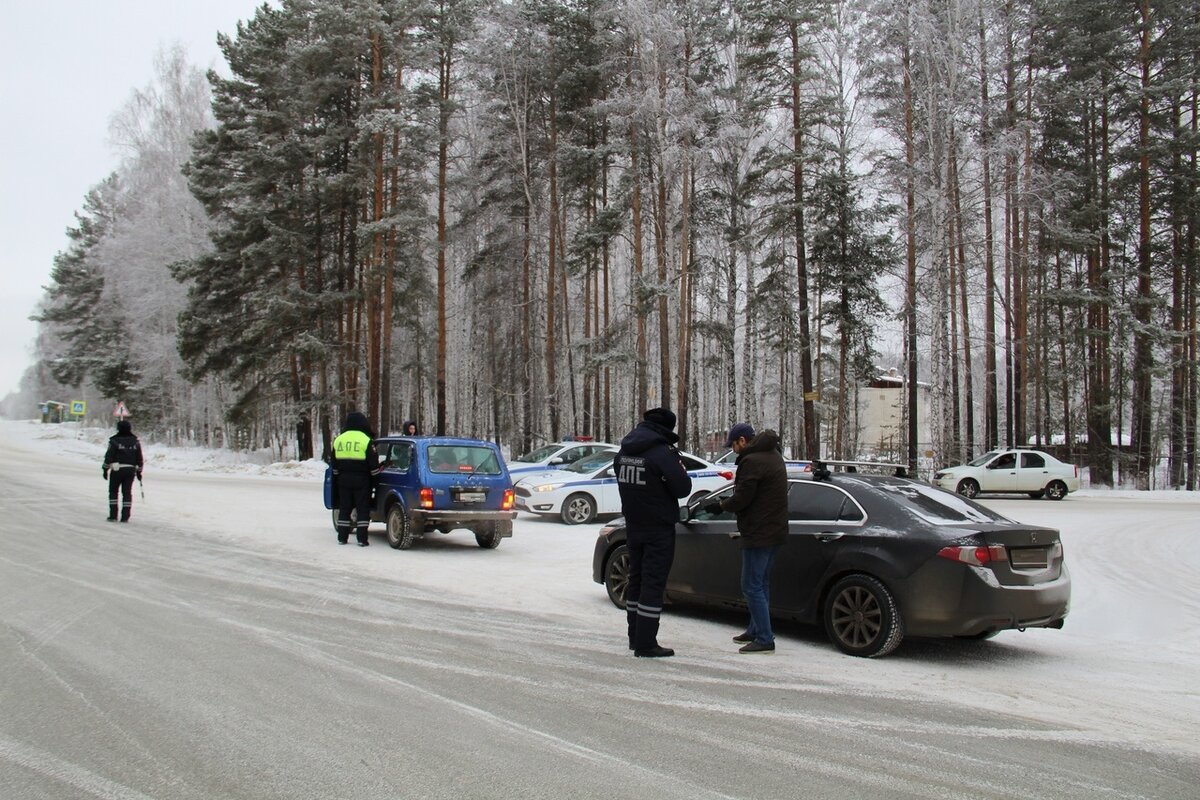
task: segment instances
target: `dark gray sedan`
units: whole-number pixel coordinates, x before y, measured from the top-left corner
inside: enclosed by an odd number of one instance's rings
[[[832,642],[846,654],[869,657],[885,656],[897,647],[905,636],[987,638],[1002,630],[1041,627],[1061,628],[1069,607],[1070,583],[1058,530],[1014,522],[966,498],[910,479],[839,472],[822,480],[792,479],[789,492],[790,533],[776,560],[771,580],[772,616],[823,625]],[[732,493],[732,485],[683,509],[676,530],[675,560],[666,586],[667,602],[745,609],[740,589],[740,557],[735,518],[730,512],[714,516],[703,510],[704,503]],[[593,580],[605,585],[614,604],[623,609],[628,575],[628,560],[623,519],[601,529],[593,559]]]

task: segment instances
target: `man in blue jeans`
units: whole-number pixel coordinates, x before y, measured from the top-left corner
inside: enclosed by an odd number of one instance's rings
[[[775,646],[769,611],[770,575],[779,547],[786,542],[788,527],[788,479],[778,434],[770,429],[756,435],[752,425],[742,422],[731,427],[726,444],[738,454],[733,494],[722,501],[713,501],[704,508],[714,515],[728,510],[736,513],[742,551],[741,588],[750,612],[750,622],[745,632],[733,637],[734,642],[742,644],[741,653],[765,653],[775,651]]]

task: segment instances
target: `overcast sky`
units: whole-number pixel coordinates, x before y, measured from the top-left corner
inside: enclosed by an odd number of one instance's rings
[[[28,319],[48,282],[54,254],[66,247],[65,229],[72,224],[86,192],[116,167],[118,158],[108,139],[108,121],[136,90],[152,82],[155,52],[179,42],[195,66],[227,72],[215,41],[218,32],[233,33],[238,22],[250,19],[263,0],[0,0],[0,279],[0,398],[16,388],[25,369],[32,362],[31,349],[37,327]]]

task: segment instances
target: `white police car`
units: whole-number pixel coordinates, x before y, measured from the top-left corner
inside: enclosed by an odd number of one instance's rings
[[[508,472],[514,481],[525,475],[535,472],[565,468],[599,453],[616,453],[619,447],[610,443],[576,439],[564,441],[548,445],[518,457],[507,463]]]
[[[516,508],[540,515],[559,516],[564,523],[572,525],[590,522],[598,516],[621,514],[621,504],[613,464],[617,450],[602,452],[576,462],[566,469],[537,472],[515,478]],[[692,480],[692,495],[680,499],[680,505],[708,494],[725,485],[734,477],[731,471],[689,454],[681,452],[680,457]]]
[[[785,459],[785,465],[789,478],[802,477],[808,477],[813,471],[812,461],[791,459]],[[719,458],[712,462],[717,468],[736,472],[736,461],[738,454],[731,449]]]

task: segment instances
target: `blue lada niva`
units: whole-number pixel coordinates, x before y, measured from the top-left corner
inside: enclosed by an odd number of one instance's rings
[[[411,437],[387,436],[375,440],[382,468],[378,487],[373,498],[371,521],[385,523],[388,542],[395,549],[408,549],[416,536],[438,531],[444,533],[460,528],[471,529],[480,547],[496,548],[502,539],[512,535],[512,521],[515,517],[513,484],[499,449],[495,444],[482,440],[446,437]],[[335,530],[338,512],[331,470],[326,469],[324,492],[325,508],[331,509]]]

